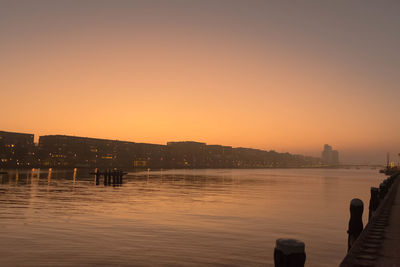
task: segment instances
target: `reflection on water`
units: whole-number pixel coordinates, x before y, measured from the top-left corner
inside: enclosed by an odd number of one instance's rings
[[[0,265],[28,265],[32,266],[77,265],[176,265],[193,266],[204,265],[273,266],[273,247],[276,238],[285,237],[299,238],[306,243],[307,266],[337,266],[346,252],[346,236],[349,201],[355,197],[362,198],[367,208],[369,199],[369,187],[377,185],[382,178],[375,170],[280,169],[264,170],[175,170],[127,174],[122,185],[110,186],[96,185],[93,177],[83,170],[36,170],[29,171],[14,171],[6,175],[0,175],[0,239]]]

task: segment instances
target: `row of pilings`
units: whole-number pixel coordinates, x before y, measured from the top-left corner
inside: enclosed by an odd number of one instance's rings
[[[103,176],[103,181],[104,185],[119,185],[123,183],[123,177],[126,173],[121,170],[115,169],[107,169],[102,172],[99,172],[101,171],[97,169],[93,172],[89,174],[93,174],[95,177],[95,182],[97,186],[98,184],[99,186],[101,177]]]
[[[360,199],[356,198],[351,200],[350,205],[350,217],[348,229],[348,254],[341,264],[342,267],[347,266],[374,266],[373,261],[376,257],[383,240],[384,228],[387,226],[390,213],[390,207],[388,207],[396,192],[391,189],[397,178],[400,174],[397,173],[382,181],[379,187],[371,187],[371,196],[369,206],[368,224],[364,230],[362,219],[364,204]],[[277,239],[274,251],[274,267],[304,267],[306,259],[305,246],[303,242],[293,239]],[[361,241],[359,236],[365,234],[365,239]]]
[[[394,184],[398,185],[400,173],[396,173],[382,181],[378,187],[371,187],[370,192],[370,198],[368,219],[368,223],[364,229],[363,226],[362,217],[364,206],[363,202],[357,198],[351,200],[350,205],[350,218],[348,228],[348,252],[341,264],[340,267],[355,266],[375,266],[375,261],[378,257],[380,248],[381,248],[385,238],[385,229],[388,224],[391,211],[391,205],[397,192],[397,186],[393,186]]]
[[[391,176],[386,179],[381,183],[380,182],[379,188],[375,187],[371,187],[370,193],[371,193],[370,201],[369,206],[369,217],[368,215],[369,221],[376,213],[376,211],[382,201],[388,193],[390,189],[398,175],[399,174],[396,174]]]

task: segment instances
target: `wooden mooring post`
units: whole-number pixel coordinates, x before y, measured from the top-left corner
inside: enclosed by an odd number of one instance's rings
[[[97,169],[96,169],[94,174],[95,176],[95,181],[96,185],[99,185],[100,175],[101,175],[99,170]]]
[[[348,229],[347,234],[348,232],[348,251],[349,251],[351,247],[357,239],[358,237],[361,233],[363,229],[363,224],[362,220],[363,208],[364,206],[362,200],[358,199],[359,198],[355,198],[351,200],[350,205],[350,217]]]
[[[118,172],[119,182],[118,180],[119,184],[121,184],[123,183],[123,171],[119,170]]]
[[[276,245],[274,251],[274,267],[304,267],[305,261],[306,261],[305,244],[301,241],[294,239],[276,239]]]
[[[109,171],[107,168],[104,173],[104,185],[108,185],[109,183]]]

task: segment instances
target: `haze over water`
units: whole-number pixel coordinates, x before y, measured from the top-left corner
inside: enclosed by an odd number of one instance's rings
[[[89,265],[185,266],[218,265],[241,266],[273,266],[273,250],[275,239],[284,237],[297,238],[305,242],[307,257],[306,266],[337,266],[346,253],[347,245],[347,226],[349,215],[349,201],[355,197],[362,198],[367,211],[369,200],[369,187],[378,185],[383,177],[376,170],[364,169],[359,170],[343,169],[265,169],[239,170],[176,170],[129,173],[122,186],[95,185],[92,177],[79,169],[75,176],[72,171],[42,171],[12,173],[0,176],[0,238],[3,244],[0,248],[0,265],[48,266]],[[364,223],[366,223],[367,212],[364,212]]]

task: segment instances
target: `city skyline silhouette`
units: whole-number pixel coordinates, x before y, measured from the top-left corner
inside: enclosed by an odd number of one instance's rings
[[[61,134],[164,144],[169,140],[194,140],[202,142],[319,156],[321,144],[329,143],[340,149],[344,162],[357,162],[384,163],[388,151],[394,156],[398,154],[400,126],[394,122],[398,116],[397,104],[400,94],[397,70],[400,66],[397,50],[400,40],[397,30],[400,25],[398,17],[399,5],[395,0],[383,4],[372,1],[324,3],[312,0],[294,4],[256,1],[250,5],[240,1],[203,1],[199,2],[175,1],[86,1],[7,1],[0,3],[2,64],[0,70],[3,74],[0,84],[5,101],[0,108],[2,130],[33,133],[40,135],[57,133]]]

